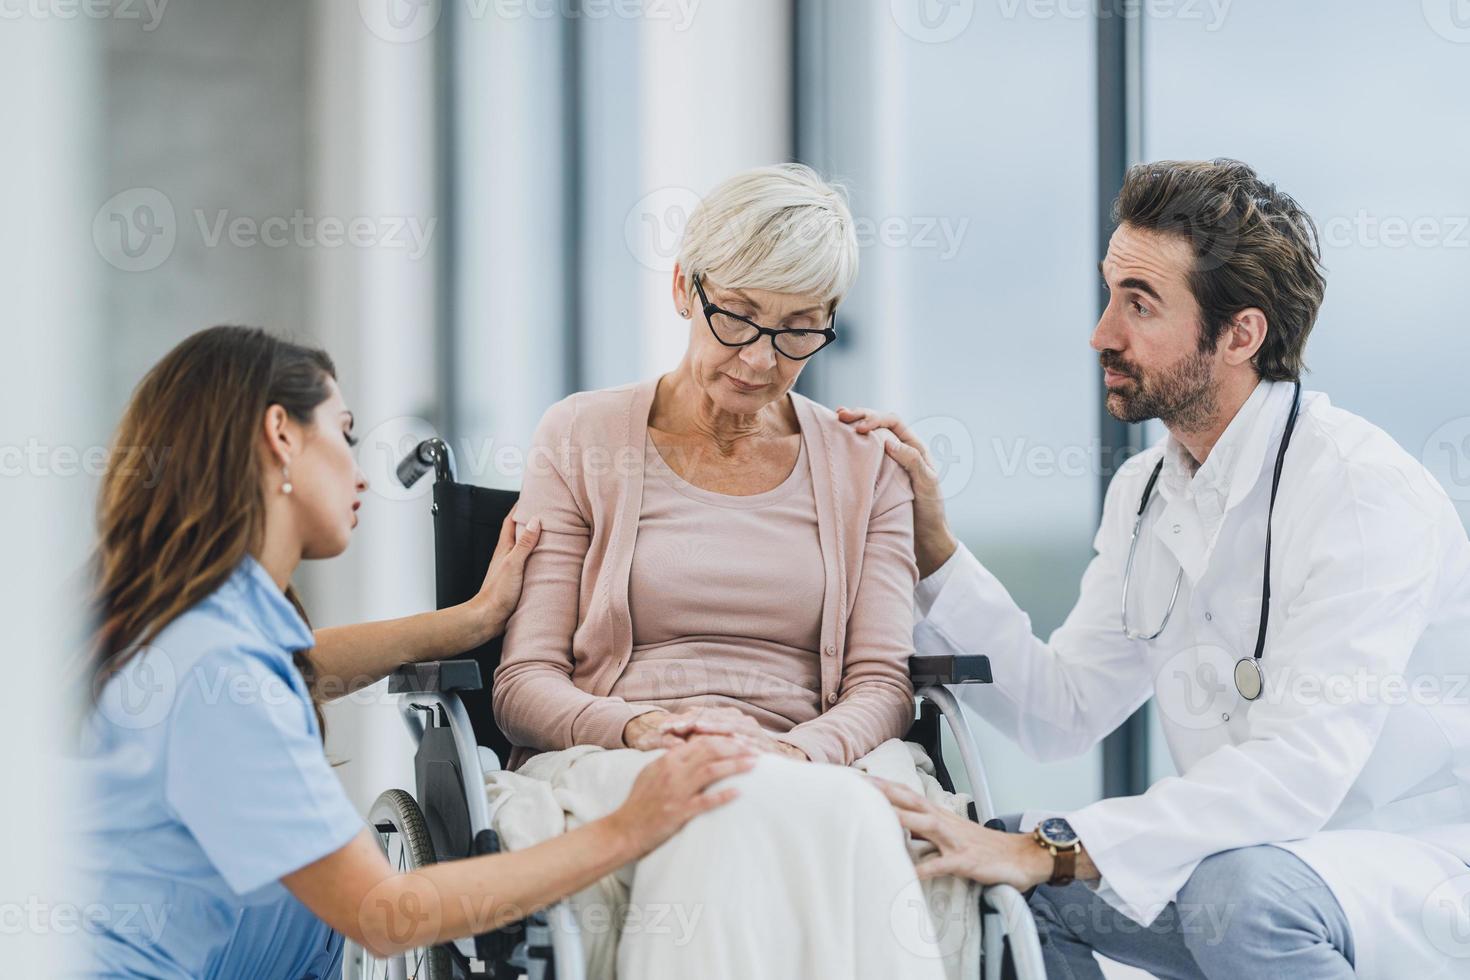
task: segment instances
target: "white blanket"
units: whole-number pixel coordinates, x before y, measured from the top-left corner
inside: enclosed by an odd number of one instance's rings
[[[927,841],[907,839],[887,801],[853,769],[768,756],[750,771],[727,781],[741,790],[738,800],[696,818],[652,854],[617,871],[570,899],[582,933],[588,977],[662,980],[803,977],[885,980],[908,978],[970,980],[978,975],[980,951],[979,887],[959,878],[917,882],[912,864],[935,850]],[[516,773],[497,771],[485,776],[493,824],[509,850],[519,850],[601,817],[621,805],[639,771],[662,753],[583,746],[533,757]],[[963,815],[969,798],[944,792],[934,777],[934,766],[921,747],[894,739],[855,762],[854,768],[900,783]]]

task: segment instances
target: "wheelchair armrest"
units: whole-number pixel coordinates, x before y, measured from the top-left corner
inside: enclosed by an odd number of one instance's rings
[[[908,660],[912,683],[916,689],[940,684],[993,683],[989,659],[983,655],[915,655]]]
[[[418,694],[481,690],[482,682],[478,663],[470,659],[453,660],[403,664],[389,675],[389,694]]]

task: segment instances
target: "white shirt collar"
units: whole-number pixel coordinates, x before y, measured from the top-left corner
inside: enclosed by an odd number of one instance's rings
[[[1230,422],[1202,465],[1196,470],[1188,450],[1170,434],[1166,436],[1160,489],[1169,499],[1212,497],[1218,502],[1221,515],[1243,499],[1256,483],[1264,466],[1265,458],[1281,421],[1288,411],[1293,391],[1293,383],[1261,381]]]

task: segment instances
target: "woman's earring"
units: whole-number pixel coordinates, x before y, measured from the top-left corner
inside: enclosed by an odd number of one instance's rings
[[[293,487],[289,478],[288,466],[282,465],[282,473],[283,483],[281,487],[281,492],[288,495],[292,493]]]
[[[689,318],[690,312],[688,308],[680,309],[679,313],[682,318]]]

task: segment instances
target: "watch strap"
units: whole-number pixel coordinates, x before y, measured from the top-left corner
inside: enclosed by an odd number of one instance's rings
[[[1063,848],[1051,847],[1054,860],[1053,874],[1048,883],[1054,886],[1063,886],[1071,884],[1075,880],[1076,874],[1077,855],[1080,848],[1079,843]]]

